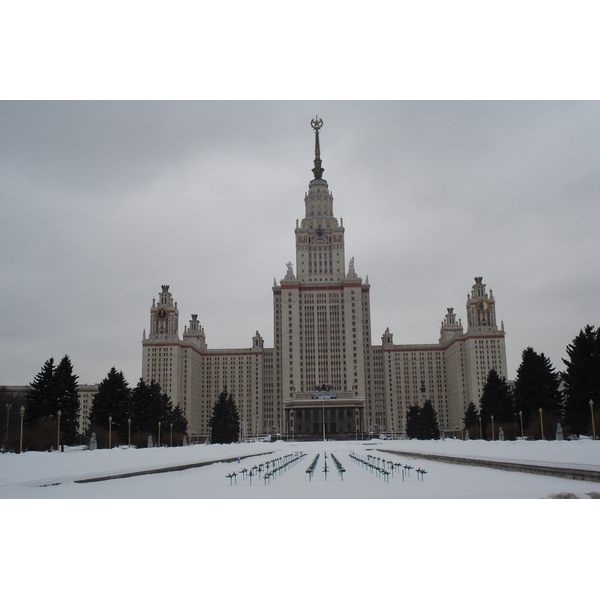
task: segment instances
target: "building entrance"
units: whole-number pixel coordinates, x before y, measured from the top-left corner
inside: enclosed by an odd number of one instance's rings
[[[364,415],[365,399],[356,397],[352,392],[322,393],[297,393],[290,399],[284,402],[284,412],[285,434],[287,439],[304,440],[343,439],[356,439],[364,433]]]

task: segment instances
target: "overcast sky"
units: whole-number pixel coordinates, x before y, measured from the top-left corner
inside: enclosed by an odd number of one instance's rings
[[[560,370],[566,347],[585,324],[599,325],[600,105],[596,102],[354,101],[24,102],[0,102],[0,279],[2,286],[0,345],[0,385],[29,384],[49,357],[70,356],[81,384],[99,382],[113,365],[134,385],[141,375],[141,333],[149,328],[149,307],[163,284],[168,284],[180,309],[180,329],[198,312],[210,348],[249,347],[256,329],[273,347],[272,284],[285,275],[287,261],[295,262],[294,227],[304,210],[303,198],[312,177],[314,137],[309,121],[316,115],[322,118],[321,147],[324,175],[334,196],[334,211],[346,227],[346,261],[355,256],[356,272],[370,281],[373,341],[376,345],[387,326],[394,334],[395,344],[436,343],[446,307],[453,307],[466,326],[465,301],[475,276],[482,276],[496,297],[497,317],[505,322],[509,377],[513,379],[525,346],[545,353]]]

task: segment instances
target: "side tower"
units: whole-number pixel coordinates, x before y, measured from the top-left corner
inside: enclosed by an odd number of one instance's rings
[[[470,401],[477,406],[490,370],[494,369],[500,377],[507,377],[507,365],[504,324],[497,325],[495,298],[491,289],[488,293],[481,277],[475,277],[475,282],[466,302],[467,318],[467,330],[464,336],[464,373],[465,393],[463,397],[461,420]]]
[[[180,405],[187,417],[187,411],[181,393],[181,378],[183,354],[178,332],[179,309],[174,301],[168,285],[162,285],[157,302],[154,298],[150,310],[150,333],[147,338],[145,330],[142,342],[142,378],[147,382],[156,381],[170,398],[175,406]]]

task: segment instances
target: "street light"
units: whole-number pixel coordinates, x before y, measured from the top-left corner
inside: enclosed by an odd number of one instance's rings
[[[492,414],[491,418],[492,432],[492,441],[494,441],[494,418]]]
[[[160,447],[160,437],[161,423],[159,420],[158,425],[158,447]]]
[[[589,402],[591,414],[592,426],[593,440],[595,440],[596,436],[595,428],[594,413],[594,404],[593,400],[590,400]]]
[[[112,416],[109,416],[108,422],[109,420],[109,431],[108,444],[110,450],[112,447]]]
[[[60,410],[58,410],[57,415],[58,419],[57,424],[58,422],[57,429],[57,451],[61,450],[60,449],[60,424],[61,414],[62,414]]]
[[[25,409],[23,405],[20,409],[20,436],[19,453],[22,453],[23,437],[23,425]]]
[[[544,435],[543,416],[543,411],[541,407],[539,409],[540,418],[541,430],[541,438],[542,440],[544,439]]]
[[[12,405],[8,403],[6,406],[7,415],[6,420],[6,446],[8,450],[9,442],[9,416],[10,410]]]
[[[479,417],[479,423],[480,435],[480,439],[482,439],[482,419],[483,418]]]
[[[170,445],[172,448],[173,444],[173,425],[174,424],[170,423]]]
[[[521,430],[521,437],[524,438],[523,421],[522,416],[522,411],[519,411],[520,420]]]
[[[131,418],[128,418],[128,447],[132,446],[131,445]]]

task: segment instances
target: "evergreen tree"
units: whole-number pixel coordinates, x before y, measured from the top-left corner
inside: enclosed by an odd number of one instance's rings
[[[514,419],[514,415],[513,404],[510,390],[505,378],[499,376],[495,369],[490,369],[487,380],[484,386],[482,395],[480,401],[480,414],[482,421],[482,427],[484,435],[486,435],[487,427],[491,425],[491,417],[494,416],[495,427],[499,427],[503,424],[513,423]]]
[[[165,431],[173,422],[173,432],[184,433],[187,429],[187,421],[180,408],[174,409],[168,394],[162,392],[160,385],[154,380],[148,385],[141,378],[132,392],[132,431],[149,433],[154,436],[158,429],[158,422]]]
[[[561,406],[561,396],[559,389],[560,380],[551,362],[543,353],[539,355],[529,346],[522,352],[522,360],[517,372],[514,393],[516,415],[522,411],[523,427],[527,428],[533,417],[537,417],[540,408],[547,414],[558,416]],[[520,425],[520,416],[516,422]]]
[[[148,405],[150,393],[149,387],[144,380],[140,378],[135,388],[132,389],[131,394],[131,404],[133,414],[131,428],[134,432],[147,431],[147,426],[152,419]],[[153,432],[156,427],[152,427]]]
[[[71,444],[75,442],[78,426],[79,402],[77,379],[78,381],[78,376],[73,374],[73,367],[69,357],[65,355],[56,368],[54,372],[54,406],[49,406],[52,410],[52,414],[56,414],[60,409],[61,415],[60,423],[61,425],[61,438],[65,444]]]
[[[240,426],[240,421],[237,407],[232,395],[227,393],[226,385],[213,407],[213,413],[210,421],[210,425],[212,433],[212,443],[232,443],[238,441]]]
[[[121,371],[117,371],[115,367],[112,367],[108,374],[100,383],[98,387],[98,391],[95,395],[92,404],[90,414],[90,421],[94,427],[100,427],[104,430],[108,430],[109,426],[109,417],[112,417],[112,427],[115,431],[122,432],[127,432],[127,419],[132,417],[131,404],[131,391],[125,378]]]
[[[422,408],[417,404],[410,406],[407,412],[407,437],[415,439],[438,439],[440,436],[437,414],[430,400],[426,400]]]
[[[600,331],[593,326],[587,325],[574,339],[567,347],[568,360],[562,359],[567,368],[562,374],[565,386],[564,416],[566,425],[572,433],[581,434],[591,434],[591,419],[590,400],[594,401],[594,406],[600,409]]]
[[[437,413],[434,409],[433,405],[430,400],[426,400],[421,410],[421,434],[419,439],[439,439],[440,435]]]
[[[173,432],[178,433],[185,434],[187,430],[188,426],[187,420],[180,406],[176,406],[173,410],[169,421],[173,424]]]
[[[78,393],[77,376],[73,374],[73,367],[69,357],[66,354],[56,367],[53,358],[48,359],[43,366],[41,371],[30,385],[31,389],[27,392],[27,407],[25,415],[28,424],[33,425],[47,419],[56,419],[59,409],[61,413],[61,438],[65,443],[69,444],[75,441],[78,424],[79,400]]]
[[[463,419],[464,428],[469,429],[474,426],[478,425],[479,415],[477,408],[473,402],[470,402],[465,412]]]
[[[53,358],[49,358],[44,364],[41,370],[30,385],[30,389],[27,393],[27,400],[26,419],[28,424],[36,424],[42,419],[48,417],[51,413],[50,407],[54,393],[54,385],[55,387],[54,375],[55,367]]]
[[[421,428],[421,408],[416,404],[409,406],[407,412],[406,431],[408,439],[418,439],[420,434]]]

